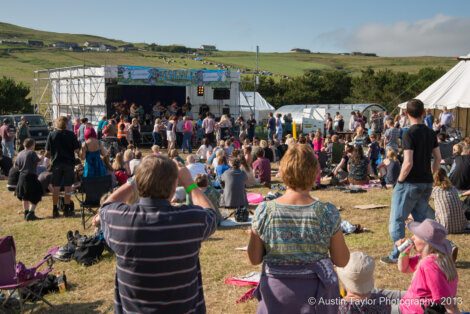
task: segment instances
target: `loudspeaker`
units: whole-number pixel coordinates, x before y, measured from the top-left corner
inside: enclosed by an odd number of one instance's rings
[[[217,88],[213,89],[213,99],[217,100],[221,100],[230,99],[230,89],[226,88]]]

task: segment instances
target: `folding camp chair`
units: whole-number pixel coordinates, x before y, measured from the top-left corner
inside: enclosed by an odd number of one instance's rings
[[[50,303],[41,296],[42,289],[37,293],[28,288],[33,284],[43,281],[52,270],[53,261],[52,256],[56,249],[56,248],[49,250],[48,254],[38,263],[27,271],[29,273],[25,276],[19,276],[17,273],[16,250],[14,241],[12,236],[7,236],[0,239],[0,290],[5,290],[9,292],[9,294],[1,304],[3,308],[16,291],[19,298],[20,313],[23,313],[25,301],[31,301],[35,307],[35,301],[41,300],[52,308],[52,304]],[[42,272],[37,270],[44,264],[48,265]]]
[[[112,190],[112,179],[110,175],[105,176],[88,178],[82,178],[80,187],[78,191],[75,195],[80,205],[81,219],[83,228],[87,229],[86,223],[98,212],[92,208],[100,208],[100,203],[101,197]],[[86,212],[87,212],[93,215],[86,217]]]

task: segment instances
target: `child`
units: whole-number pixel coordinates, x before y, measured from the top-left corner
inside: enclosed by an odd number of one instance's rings
[[[206,138],[205,137],[202,141],[202,145],[201,145],[196,153],[200,160],[207,160],[212,152],[212,147],[209,143],[208,139]]]
[[[432,192],[432,196],[434,200],[435,207],[436,221],[445,227],[448,233],[450,234],[463,232],[466,227],[467,223],[465,215],[465,210],[462,202],[459,197],[457,189],[451,183],[444,169],[440,168],[434,175],[434,187]]]
[[[15,166],[19,169],[19,178],[16,190],[16,195],[19,200],[23,201],[24,217],[25,221],[30,221],[39,219],[35,214],[35,209],[38,203],[41,201],[43,193],[43,189],[41,184],[38,179],[37,172],[37,165],[40,160],[34,150],[35,146],[35,140],[28,138],[23,141],[24,149],[18,155],[15,162]]]
[[[348,264],[344,267],[337,267],[337,273],[340,280],[346,291],[346,295],[343,299],[338,309],[338,313],[391,313],[391,304],[388,302],[382,302],[386,297],[382,294],[371,292],[374,288],[374,275],[375,263],[373,258],[361,252],[351,252]]]
[[[315,153],[318,155],[318,154],[321,150],[323,146],[323,141],[322,134],[320,130],[317,130],[315,134],[314,138],[312,141],[313,148]]]
[[[161,155],[160,151],[160,147],[158,145],[154,145],[151,147],[152,153],[154,156],[158,156]]]
[[[369,158],[371,167],[374,174],[375,175],[377,175],[377,160],[379,159],[380,151],[380,147],[377,141],[377,138],[376,134],[371,134],[370,137],[371,143],[367,146],[369,146],[368,157]]]
[[[45,155],[45,151],[44,149],[40,150],[40,151],[38,156],[40,160],[37,167],[37,173],[38,175],[43,172],[49,169],[50,164],[50,160]]]
[[[171,149],[168,155],[169,158],[181,163],[182,164],[184,165],[185,163],[185,161],[180,157],[177,149]]]
[[[386,152],[386,157],[378,167],[380,174],[379,174],[382,186],[385,187],[388,185],[394,186],[396,184],[401,168],[400,162],[398,160],[396,152],[393,148],[389,147]]]
[[[209,184],[209,180],[207,175],[199,174],[195,177],[195,182],[204,194],[206,195],[213,205],[216,212],[216,217],[217,225],[221,225],[220,224],[222,220],[222,216],[220,212],[219,207],[220,198],[221,196],[219,192]],[[188,205],[192,204],[192,199],[191,201],[190,196],[188,193],[187,204]]]

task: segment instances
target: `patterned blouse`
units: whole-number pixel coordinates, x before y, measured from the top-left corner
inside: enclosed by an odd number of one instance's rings
[[[465,229],[467,224],[467,220],[465,216],[463,203],[459,198],[457,189],[454,187],[445,190],[440,187],[434,187],[432,192],[432,196],[434,199],[435,207],[436,221],[443,225],[447,230],[449,234],[456,233],[461,233]]]
[[[330,239],[340,228],[341,217],[337,209],[333,204],[316,201],[308,205],[294,205],[278,204],[275,200],[261,203],[256,209],[252,225],[253,230],[256,231],[264,243],[266,254],[263,262],[276,265],[295,265],[310,264],[324,258],[329,258]]]

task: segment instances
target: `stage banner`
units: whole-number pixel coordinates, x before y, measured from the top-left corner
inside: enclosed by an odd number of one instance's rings
[[[117,81],[119,85],[146,85],[169,86],[189,86],[208,85],[214,87],[230,87],[230,72],[226,70],[206,70],[184,69],[177,69],[175,70],[149,67],[120,65],[117,69]]]

